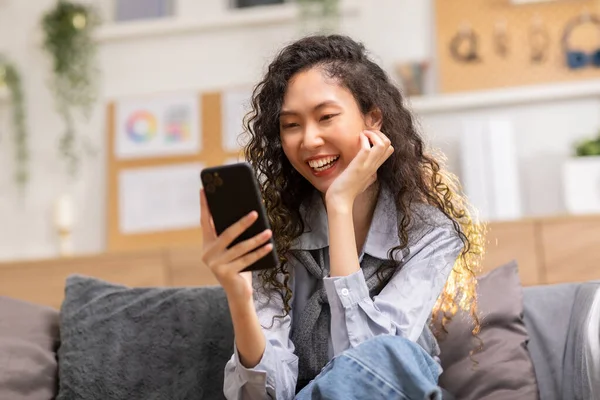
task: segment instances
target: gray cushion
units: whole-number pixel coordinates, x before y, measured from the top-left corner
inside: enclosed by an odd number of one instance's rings
[[[516,263],[512,262],[496,269],[478,279],[478,300],[481,323],[481,331],[479,336],[483,344],[482,350],[474,355],[472,359],[469,355],[470,351],[478,347],[479,343],[471,335],[472,323],[469,317],[459,313],[448,326],[448,336],[440,342],[442,364],[444,371],[440,378],[440,385],[461,400],[475,399],[480,400],[531,400],[538,399],[538,391],[532,362],[527,348],[528,336],[523,319],[523,297]]]
[[[57,373],[56,350],[59,341],[58,312],[52,309],[0,296],[0,399],[21,400],[46,400],[54,398],[57,388]]]
[[[527,328],[532,340],[529,346],[532,358],[536,363],[536,374],[541,398],[545,400],[562,400],[562,395],[563,361],[564,361],[566,341],[569,330],[571,313],[579,284],[566,284],[525,288],[524,292],[525,300],[525,319]]]
[[[224,366],[233,352],[232,327],[223,290],[216,287],[192,288],[129,288],[81,276],[72,276],[67,279],[65,297],[61,310],[61,346],[58,353],[60,386],[57,400],[85,399],[90,400],[132,400],[136,399],[153,400],[216,399],[223,398],[223,378]]]
[[[590,314],[596,294],[600,287],[600,283],[588,282],[581,284],[564,284],[525,288],[525,320],[531,339],[529,348],[536,367],[536,373],[541,400],[584,400],[595,398],[590,383],[598,379],[597,374],[590,369],[591,363],[587,361],[589,341],[587,335],[591,318],[598,319]]]

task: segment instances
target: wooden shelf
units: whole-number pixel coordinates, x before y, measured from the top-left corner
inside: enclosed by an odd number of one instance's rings
[[[191,20],[174,17],[147,21],[141,21],[113,24],[108,24],[100,28],[96,36],[98,42],[106,42],[168,36],[189,34],[193,33],[244,27],[259,26],[288,23],[295,21],[298,17],[298,5],[294,3],[288,3],[279,5],[257,7],[249,9],[231,10],[219,16],[212,16],[206,20]],[[358,1],[342,2],[341,11],[342,15],[356,15],[360,9]]]

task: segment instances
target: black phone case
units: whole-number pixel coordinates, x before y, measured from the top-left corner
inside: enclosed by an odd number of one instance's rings
[[[256,222],[231,243],[229,248],[260,233],[266,229],[270,229],[266,211],[262,201],[260,190],[253,169],[250,164],[243,162],[228,165],[206,168],[201,171],[201,178],[208,204],[218,236],[230,226],[252,211],[257,211],[259,215]],[[243,271],[252,271],[273,268],[278,265],[278,258],[272,237],[269,242],[273,244],[273,250],[268,254],[248,267]]]

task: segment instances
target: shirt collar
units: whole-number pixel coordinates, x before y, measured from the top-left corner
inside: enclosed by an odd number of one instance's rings
[[[398,235],[398,220],[395,202],[392,193],[386,186],[382,184],[377,200],[372,221],[368,232],[363,251],[373,257],[383,260],[387,259],[389,250],[401,244]],[[314,250],[329,247],[328,232],[328,221],[325,206],[319,193],[316,189],[313,194],[300,208],[300,212],[305,227],[304,231],[292,244],[290,248],[300,250]]]

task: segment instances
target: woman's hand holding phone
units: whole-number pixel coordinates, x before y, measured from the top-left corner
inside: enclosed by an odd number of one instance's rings
[[[251,238],[236,244],[228,249],[231,243],[257,220],[258,214],[255,210],[230,226],[217,236],[203,189],[200,194],[201,202],[201,222],[203,237],[202,263],[211,270],[225,291],[233,323],[235,338],[235,344],[242,364],[247,368],[252,368],[257,365],[263,356],[266,345],[266,340],[253,303],[252,272],[243,270],[247,267],[266,255],[272,250],[272,244],[268,242],[272,234],[270,230],[266,230]]]
[[[201,224],[203,235],[202,263],[211,270],[225,291],[230,302],[252,302],[252,277],[251,272],[241,272],[246,268],[269,253],[272,249],[272,243],[267,243],[273,234],[270,230],[266,230],[251,238],[239,243],[228,249],[229,245],[240,235],[250,227],[258,219],[258,213],[253,211],[223,231],[221,235],[217,236],[207,202],[204,190],[201,190],[200,196],[201,200]]]

